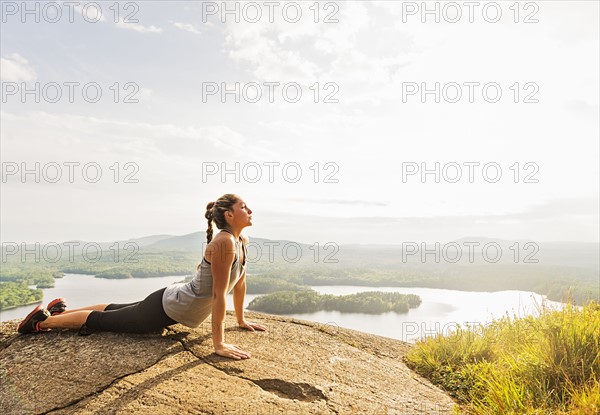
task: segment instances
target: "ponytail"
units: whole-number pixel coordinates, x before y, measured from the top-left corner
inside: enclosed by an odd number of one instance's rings
[[[209,244],[213,237],[213,229],[212,225],[213,219],[213,209],[216,203],[217,202],[209,202],[207,205],[206,209],[205,218],[207,219],[208,223],[208,227],[206,232],[207,242]]]

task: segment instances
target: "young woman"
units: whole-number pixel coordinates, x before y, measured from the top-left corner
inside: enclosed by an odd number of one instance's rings
[[[66,305],[63,299],[55,299],[44,309],[40,303],[20,324],[18,330],[21,334],[48,331],[52,329],[78,329],[83,332],[96,331],[108,331],[142,333],[154,332],[174,324],[179,323],[193,328],[198,326],[212,313],[212,334],[215,353],[222,356],[237,359],[246,359],[251,355],[236,345],[224,342],[224,323],[226,307],[226,294],[233,290],[234,306],[239,327],[252,331],[258,330],[265,331],[266,326],[244,320],[243,304],[246,291],[246,259],[248,239],[240,233],[246,226],[252,226],[252,211],[241,198],[233,194],[225,194],[216,201],[208,203],[205,217],[208,221],[206,254],[197,268],[195,277],[188,283],[174,284],[151,294],[142,301],[128,304],[101,304],[66,311]],[[212,222],[222,231],[213,238]]]

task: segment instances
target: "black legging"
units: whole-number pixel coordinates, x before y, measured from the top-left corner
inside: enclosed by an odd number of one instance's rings
[[[162,288],[146,297],[144,301],[126,304],[109,304],[104,311],[92,311],[88,317],[85,324],[85,329],[104,331],[138,333],[146,333],[158,331],[177,322],[166,315],[162,303],[162,297],[166,288]]]

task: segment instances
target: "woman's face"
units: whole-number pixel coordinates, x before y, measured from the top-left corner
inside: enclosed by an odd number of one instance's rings
[[[252,210],[248,207],[244,201],[240,199],[237,203],[233,205],[233,216],[231,220],[231,225],[240,227],[242,228],[248,226],[252,226]]]

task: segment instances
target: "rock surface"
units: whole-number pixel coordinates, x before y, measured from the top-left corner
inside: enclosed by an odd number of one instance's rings
[[[401,359],[410,346],[400,341],[325,324],[260,313],[246,312],[246,318],[268,326],[268,332],[251,332],[237,328],[233,313],[227,312],[224,341],[238,345],[253,356],[247,360],[233,360],[216,355],[213,350],[209,319],[195,330],[177,324],[161,333],[142,335],[99,332],[80,337],[75,331],[56,331],[20,336],[16,331],[18,320],[0,324],[0,414],[295,414],[451,414],[454,403],[446,394],[407,368]]]

